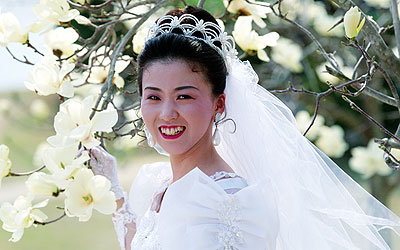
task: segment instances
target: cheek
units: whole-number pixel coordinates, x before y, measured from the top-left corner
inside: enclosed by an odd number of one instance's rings
[[[186,115],[187,118],[191,120],[193,125],[197,127],[200,126],[204,127],[204,126],[208,127],[209,124],[213,114],[213,106],[211,101],[205,100],[204,101],[198,102],[197,105],[190,106],[189,105],[185,111]]]
[[[141,106],[141,111],[142,117],[144,121],[148,128],[149,129],[150,129],[149,126],[154,117],[155,112],[154,112],[150,106],[142,103]]]

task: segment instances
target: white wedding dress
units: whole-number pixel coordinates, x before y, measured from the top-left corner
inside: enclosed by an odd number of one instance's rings
[[[245,179],[233,173],[217,172],[212,176],[208,176],[197,167],[167,187],[172,175],[170,164],[164,162],[144,165],[140,170],[131,187],[129,198],[129,204],[136,215],[136,233],[131,243],[131,249],[140,250],[156,249],[171,250],[186,250],[190,249],[213,250],[219,249],[228,250],[238,249],[243,250],[257,250],[276,249],[276,239],[279,229],[279,223],[275,200],[272,194],[268,195],[269,190],[262,190],[258,184],[248,185]],[[118,234],[120,242],[124,242],[123,234]]]

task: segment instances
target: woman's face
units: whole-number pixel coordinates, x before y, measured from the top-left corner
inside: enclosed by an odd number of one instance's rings
[[[205,142],[210,141],[213,120],[217,112],[223,113],[225,96],[224,94],[217,98],[213,96],[210,85],[207,81],[203,73],[199,70],[193,71],[191,66],[183,60],[176,60],[171,62],[167,61],[157,61],[149,65],[143,73],[141,108],[143,118],[147,128],[155,140],[165,150],[172,155],[179,155],[185,153],[196,145],[200,145]]]

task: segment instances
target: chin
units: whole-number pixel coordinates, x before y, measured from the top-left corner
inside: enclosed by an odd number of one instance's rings
[[[172,145],[161,145],[160,143],[160,145],[168,154],[173,155],[179,155],[183,154],[189,150],[185,147],[184,147],[177,145],[176,146]]]
[[[178,143],[174,145],[174,143],[164,143],[159,145],[170,155],[180,155],[186,153],[187,151],[191,148],[186,145],[178,144]]]

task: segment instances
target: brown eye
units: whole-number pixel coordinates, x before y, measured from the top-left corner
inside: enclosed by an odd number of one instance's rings
[[[188,95],[179,95],[177,99],[192,99],[192,97]]]
[[[151,95],[152,96],[148,96],[147,99],[152,100],[160,100],[157,96]]]

